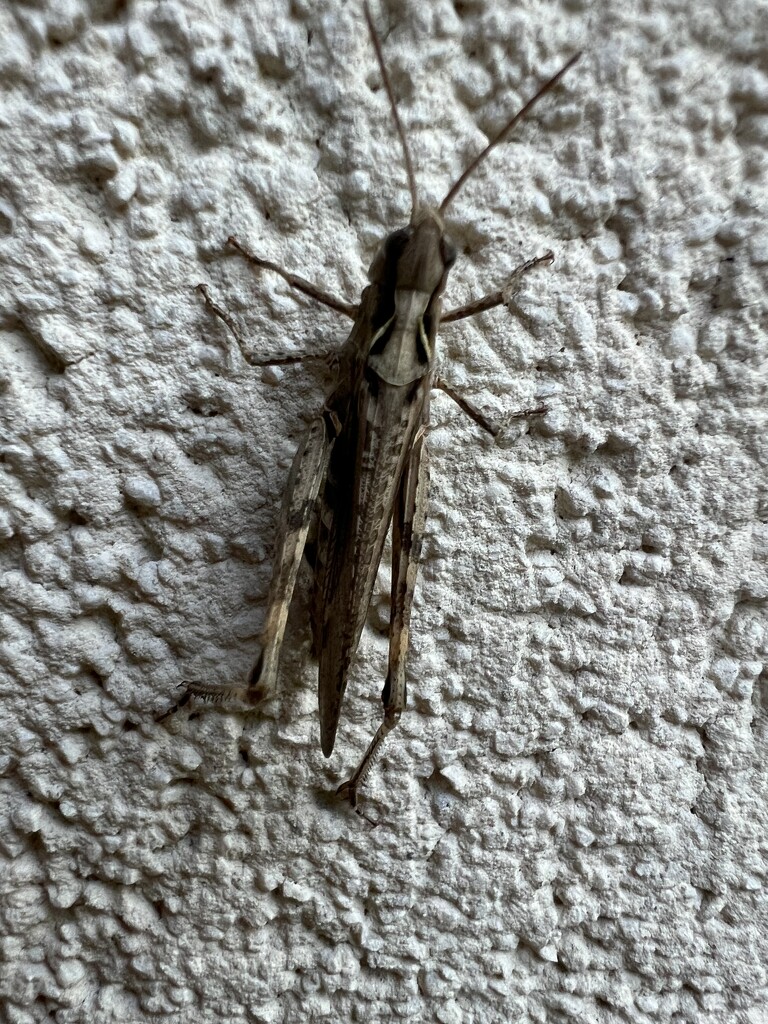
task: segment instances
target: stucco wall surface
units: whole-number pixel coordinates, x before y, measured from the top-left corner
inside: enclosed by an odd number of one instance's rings
[[[160,722],[188,679],[227,683],[248,672],[265,608],[280,498],[297,440],[330,384],[322,364],[257,369],[247,360],[335,347],[349,323],[251,268],[224,244],[232,232],[257,252],[352,302],[359,294],[378,242],[410,213],[402,160],[359,3],[334,0],[6,2],[0,7],[0,697],[0,1002],[10,1023],[376,1021],[760,1024],[766,1020],[766,549],[766,414],[768,7],[750,2],[383,2],[374,11],[425,199],[438,202],[473,153],[578,48],[584,56],[460,195],[448,219],[460,256],[448,286],[449,307],[501,286],[516,265],[551,248],[556,262],[527,275],[506,307],[442,329],[441,372],[454,388],[507,428],[494,443],[443,393],[432,402],[432,500],[413,618],[408,709],[370,778],[357,813],[334,797],[378,725],[386,666],[390,563],[383,561],[331,760],[321,755],[303,578],[284,643],[281,696],[258,712],[191,706]],[[231,317],[243,347],[194,290],[201,281]],[[544,404],[545,415],[513,420],[513,412]]]

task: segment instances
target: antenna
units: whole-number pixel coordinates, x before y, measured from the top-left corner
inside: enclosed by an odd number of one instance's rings
[[[470,163],[452,186],[441,203],[438,211],[443,214],[468,179],[496,146],[502,142],[519,121],[523,119],[532,107],[557,84],[562,77],[582,57],[580,52],[575,55],[529,99],[496,136]]]
[[[406,137],[396,103],[392,86],[384,60],[381,43],[375,27],[369,6],[366,1],[363,6],[365,15],[380,71],[389,100],[390,106],[402,147],[412,204],[411,220],[413,221],[418,203],[417,189],[413,165]]]

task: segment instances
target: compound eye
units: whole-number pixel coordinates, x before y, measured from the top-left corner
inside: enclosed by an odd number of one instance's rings
[[[394,273],[393,269],[406,244],[412,233],[410,226],[393,232],[385,238],[379,247],[369,268],[368,277],[370,281],[383,280],[392,281]]]
[[[457,250],[453,243],[445,235],[441,240],[441,256],[446,269],[450,268],[456,260],[457,256]]]
[[[385,240],[384,245],[387,261],[396,261],[400,256],[413,233],[413,229],[409,226],[392,232]]]

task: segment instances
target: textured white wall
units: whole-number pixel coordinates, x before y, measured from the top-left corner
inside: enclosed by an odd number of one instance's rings
[[[491,442],[443,395],[433,402],[431,514],[414,616],[409,709],[367,785],[361,817],[333,799],[379,722],[389,584],[382,570],[331,761],[321,757],[303,603],[288,626],[283,696],[259,716],[204,709],[156,725],[185,679],[233,680],[248,670],[264,606],[279,498],[302,423],[328,387],[318,369],[253,370],[193,289],[202,280],[237,320],[254,354],[322,350],[343,340],[347,323],[291,294],[272,274],[256,275],[222,244],[231,231],[265,255],[351,299],[358,295],[377,240],[408,216],[402,164],[358,2],[258,1],[5,3],[0,11],[0,227],[2,460],[1,811],[3,971],[0,995],[9,1022],[377,1020],[757,1024],[766,1019],[766,679],[765,376],[768,9],[749,3],[493,2],[384,2],[376,12],[425,194],[436,199],[502,120],[578,47],[584,59],[465,191],[451,214],[460,251],[447,299],[455,305],[500,284],[520,260],[553,248],[557,263],[530,275],[511,307],[443,330],[444,376],[492,416],[546,401],[550,413]]]

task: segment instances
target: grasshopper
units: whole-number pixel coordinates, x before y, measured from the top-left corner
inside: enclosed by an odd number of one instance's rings
[[[254,266],[277,273],[300,292],[354,320],[350,336],[337,353],[338,379],[316,418],[309,425],[293,461],[282,507],[265,621],[260,637],[260,655],[242,686],[190,684],[181,704],[194,695],[209,700],[239,700],[254,706],[274,696],[277,688],[278,660],[301,559],[306,555],[314,572],[310,608],[313,649],[319,661],[318,689],[322,752],[328,758],[332,754],[348,675],[364,626],[387,533],[392,525],[392,566],[388,672],[382,695],[384,717],[355,773],[337,792],[354,804],[386,735],[396,726],[406,705],[406,660],[412,604],[425,522],[428,484],[428,457],[425,445],[431,389],[442,387],[481,428],[495,436],[499,430],[436,375],[436,337],[440,323],[459,320],[504,304],[506,287],[443,315],[440,300],[457,251],[445,233],[445,212],[470,176],[528,112],[578,60],[578,53],[550,78],[464,170],[436,209],[419,201],[412,159],[370,9],[365,3],[364,12],[402,150],[411,199],[410,223],[386,236],[368,271],[368,283],[357,306],[334,298],[307,281],[251,253],[233,238],[228,239]],[[512,279],[554,258],[550,251],[515,270]],[[201,285],[208,307],[233,329],[231,322]],[[303,357],[264,361],[260,365],[302,361]]]

